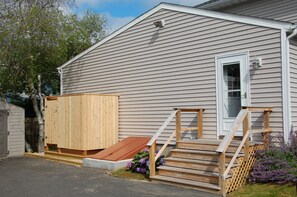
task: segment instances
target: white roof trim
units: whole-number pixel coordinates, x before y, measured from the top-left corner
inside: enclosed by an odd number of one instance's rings
[[[249,1],[250,0],[219,0],[214,2],[208,3],[203,3],[196,6],[195,7],[203,9],[212,9],[223,8],[225,7],[234,5]]]
[[[280,22],[271,20],[261,19],[251,17],[232,14],[218,12],[199,9],[191,7],[165,3],[162,3],[140,16],[121,28],[116,31],[96,44],[79,54],[65,63],[61,66],[57,68],[58,70],[62,69],[68,65],[91,51],[101,45],[133,26],[151,15],[162,9],[164,9],[181,12],[209,17],[237,22],[249,24],[259,26],[267,27],[277,29],[283,29],[288,30],[292,29],[292,23]]]

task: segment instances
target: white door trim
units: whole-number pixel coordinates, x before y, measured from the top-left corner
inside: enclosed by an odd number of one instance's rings
[[[216,101],[217,121],[217,140],[219,137],[221,132],[220,131],[222,127],[220,119],[221,116],[219,108],[220,104],[220,84],[222,77],[218,75],[220,73],[218,69],[220,69],[219,66],[219,59],[224,58],[234,57],[239,56],[245,56],[246,68],[246,91],[247,95],[246,102],[247,106],[250,106],[251,104],[251,100],[250,81],[250,70],[249,51],[240,51],[236,52],[228,53],[224,54],[220,54],[216,56],[215,55],[215,60],[216,88]]]

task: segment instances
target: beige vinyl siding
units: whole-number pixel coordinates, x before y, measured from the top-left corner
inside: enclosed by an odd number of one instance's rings
[[[290,78],[291,96],[291,105],[292,123],[293,124],[295,131],[297,128],[297,39],[290,41]]]
[[[251,73],[252,104],[259,106],[276,106],[271,119],[275,131],[281,131],[282,125],[280,34],[279,30],[260,27],[229,21],[166,10],[161,10],[83,56],[63,69],[63,93],[102,93],[119,94],[119,138],[130,136],[150,136],[154,134],[169,115],[172,109],[178,107],[201,107],[206,109],[203,116],[204,137],[209,138],[217,138],[216,113],[216,87],[215,56],[221,54],[242,51],[249,51],[252,58],[256,56],[262,57],[264,64],[263,68]],[[196,114],[182,114],[183,126],[195,126],[197,122]],[[153,22],[165,18],[166,26],[160,29],[154,27]],[[167,129],[162,139],[174,130],[174,120]],[[185,137],[196,137],[195,133],[186,132]]]
[[[242,3],[238,5],[233,6],[218,10],[219,11],[230,13],[245,15],[259,17],[278,20],[283,21],[295,23],[297,23],[297,1],[295,0],[252,0],[245,3]]]
[[[9,153],[8,157],[17,156],[21,156],[24,154],[25,150],[25,110],[22,108],[14,105],[1,102],[0,103],[0,108],[3,109],[7,109],[9,113],[8,120],[8,129],[9,133],[8,138],[8,149]]]

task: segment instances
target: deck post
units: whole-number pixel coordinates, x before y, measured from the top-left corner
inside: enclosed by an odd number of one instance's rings
[[[219,179],[220,193],[222,196],[226,196],[226,184],[224,175],[225,171],[225,154],[223,151],[221,154],[220,152],[219,161]]]
[[[156,175],[155,166],[155,157],[156,145],[156,141],[150,146],[149,150],[149,154],[150,166],[150,176],[154,176]]]
[[[203,137],[203,111],[204,110],[200,109],[198,111],[198,137],[197,135],[198,139],[202,139]]]
[[[247,133],[249,129],[249,114],[247,114],[244,119],[243,122],[243,135],[244,137]],[[248,161],[249,155],[249,148],[250,144],[249,141],[249,137],[248,137],[244,145],[244,160],[247,161]]]
[[[268,111],[264,111],[264,130],[266,130],[270,128],[270,112]],[[263,136],[264,148],[267,149],[268,149],[269,146],[270,134],[269,132],[265,132],[264,134],[263,132]]]
[[[176,140],[177,142],[181,140],[181,109],[177,109],[176,118]]]

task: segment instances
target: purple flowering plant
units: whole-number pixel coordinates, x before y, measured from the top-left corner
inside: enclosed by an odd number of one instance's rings
[[[268,150],[257,151],[255,154],[256,156],[256,162],[251,173],[250,172],[249,181],[252,183],[273,183],[282,184],[293,183],[297,184],[297,143],[296,145],[297,139],[297,131],[291,131],[290,138],[288,144],[283,141],[280,142],[280,146],[278,147],[272,145]],[[284,138],[279,138],[282,139]]]
[[[146,174],[149,175],[149,166],[150,168],[149,159],[149,149],[146,148],[144,149],[135,155],[132,161],[127,162],[126,166],[127,170],[129,170],[136,173]],[[164,157],[165,156],[160,156],[156,162],[156,167],[160,166],[165,164]],[[155,154],[158,152],[157,150]]]

